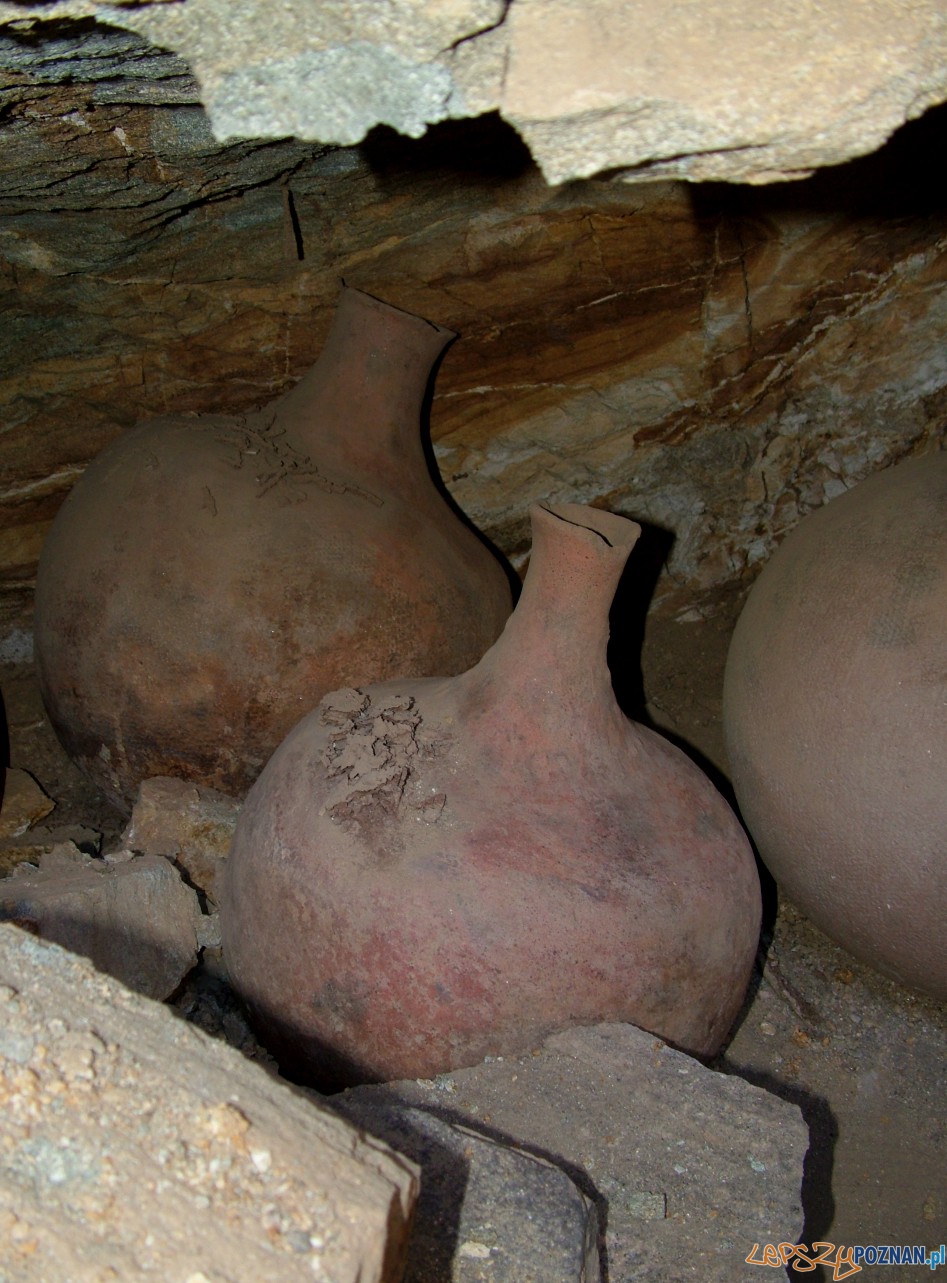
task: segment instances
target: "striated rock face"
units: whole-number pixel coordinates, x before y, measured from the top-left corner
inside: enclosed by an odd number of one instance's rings
[[[494,113],[473,121],[445,121],[414,142],[377,129],[359,146],[332,149],[291,139],[223,144],[216,141],[187,64],[136,35],[86,23],[35,23],[3,27],[0,91],[6,104],[0,210],[0,631],[12,656],[26,649],[36,558],[58,505],[89,460],[124,427],[160,413],[246,409],[263,404],[300,376],[321,348],[340,279],[460,332],[439,373],[431,426],[437,463],[457,503],[519,567],[527,546],[526,508],[533,501],[594,503],[651,523],[659,611],[703,611],[711,594],[751,573],[800,515],[883,464],[942,442],[947,418],[947,298],[943,286],[947,223],[931,159],[943,151],[944,108],[909,127],[880,153],[803,183],[764,189],[658,183],[633,186],[593,179],[550,188],[516,134]],[[134,15],[185,14],[199,5],[142,6]],[[530,7],[513,5],[502,28],[524,21]]]

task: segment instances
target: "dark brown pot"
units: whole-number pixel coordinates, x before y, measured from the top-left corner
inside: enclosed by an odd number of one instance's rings
[[[604,1021],[631,1021],[696,1054],[711,1054],[720,1046],[741,1004],[757,946],[761,899],[752,851],[732,812],[692,761],[664,739],[627,719],[616,704],[606,661],[609,604],[639,527],[624,518],[579,506],[533,509],[534,549],[521,600],[497,643],[474,669],[455,679],[395,682],[333,692],[297,726],[269,763],[246,799],[226,874],[222,915],[227,963],[261,1033],[285,1068],[322,1086],[434,1074],[530,1047],[552,1030]]]
[[[774,554],[752,588],[731,642],[725,681],[725,727],[734,784],[742,813],[765,861],[781,888],[820,928],[857,957],[907,985],[947,999],[947,934],[944,930],[944,905],[947,900],[947,453],[932,453],[884,470],[804,518]]]
[[[292,725],[328,691],[356,679],[455,673],[477,661],[498,634],[512,606],[508,581],[498,561],[453,512],[431,479],[419,431],[421,405],[433,365],[453,334],[351,288],[344,291],[326,344],[315,366],[295,387],[263,410],[242,416],[180,417],[151,421],[124,434],[92,463],[59,512],[42,553],[37,583],[35,635],[38,675],[49,717],[69,755],[120,806],[127,810],[142,779],[160,774],[183,777],[240,796]]]

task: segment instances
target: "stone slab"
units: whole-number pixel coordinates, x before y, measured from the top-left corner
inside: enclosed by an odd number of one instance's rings
[[[800,1192],[809,1132],[797,1107],[737,1077],[715,1072],[630,1025],[604,1025],[558,1033],[526,1056],[494,1060],[430,1080],[353,1088],[345,1098],[358,1104],[380,1102],[426,1109],[442,1118],[544,1154],[568,1170],[582,1173],[596,1192],[604,1224],[608,1277],[615,1283],[732,1283],[759,1279],[759,1268],[744,1263],[755,1242],[797,1242],[804,1226]]]
[[[414,1166],[183,1020],[94,970],[87,961],[6,924],[0,926],[0,1275],[6,1283],[146,1283],[157,1279],[177,1283],[399,1283],[417,1184]]]
[[[669,178],[761,183],[805,177],[819,167],[836,164],[878,149],[899,126],[947,96],[947,15],[939,0],[837,0],[829,7],[817,0],[755,0],[703,0],[699,3],[668,5],[665,0],[581,0],[514,0],[507,18],[508,57],[498,109],[520,132],[551,185],[601,173],[634,181]]]
[[[42,937],[89,958],[98,968],[150,998],[165,999],[171,995],[198,960],[198,929],[202,916],[195,891],[185,884],[171,862],[161,857],[141,856],[116,864],[86,856],[71,844],[64,844],[41,856],[39,867],[20,863],[10,877],[0,882],[0,920],[15,921]]]
[[[390,1104],[350,1093],[343,1098],[330,1098],[328,1103],[344,1117],[412,1159],[421,1168],[421,1187],[404,1283],[577,1283],[599,1283],[599,1223],[596,1205],[560,1167],[539,1156],[485,1137],[482,1133],[447,1123],[427,1110]]]
[[[187,80],[184,63],[194,72],[216,138],[294,138],[346,145],[359,143],[378,123],[419,138],[431,124],[495,110],[519,131],[551,185],[599,174],[635,179],[675,178],[763,183],[798,177],[876,149],[902,124],[947,98],[947,15],[940,0],[841,0],[829,7],[817,1],[713,0],[670,6],[660,0],[443,0],[435,5],[418,0],[325,0],[317,6],[298,0],[187,0],[119,6],[91,0],[54,0],[41,6],[45,20],[99,16],[116,45],[134,31],[152,45],[156,85]],[[0,26],[18,36],[30,14],[22,2],[0,1]],[[98,66],[111,57],[97,31],[87,55]],[[173,50],[182,62],[169,67],[167,54]]]

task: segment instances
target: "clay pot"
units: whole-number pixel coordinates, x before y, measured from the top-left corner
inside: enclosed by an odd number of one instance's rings
[[[778,885],[821,929],[857,957],[908,985],[947,998],[947,939],[942,922],[947,891],[947,454],[933,453],[882,471],[803,519],[768,562],[750,593],[731,642],[725,678],[725,728],[735,790],[745,821]]]
[[[346,287],[319,361],[295,387],[264,409],[244,415],[164,418],[128,430],[93,462],[61,508],[41,555],[36,594],[35,644],[40,685],[50,719],[68,753],[116,804],[127,810],[142,778],[178,775],[240,797],[288,730],[326,692],[355,679],[460,672],[478,660],[500,631],[511,608],[510,584],[498,561],[452,510],[431,479],[419,430],[421,406],[432,367],[453,335],[447,330]]]
[[[533,552],[523,594],[500,639],[477,666],[456,679],[394,682],[335,691],[296,727],[268,764],[243,806],[226,874],[222,916],[227,964],[259,1030],[285,1070],[321,1086],[429,1075],[529,1048],[551,1031],[603,1021],[631,1021],[699,1056],[720,1046],[741,1004],[757,945],[760,911],[758,878],[749,843],[725,802],[689,759],[660,736],[626,719],[615,701],[606,660],[609,604],[639,527],[624,518],[580,506],[532,509]]]

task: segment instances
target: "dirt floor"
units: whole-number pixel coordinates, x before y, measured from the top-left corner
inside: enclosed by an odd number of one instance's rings
[[[939,1246],[947,1237],[947,1014],[941,1005],[897,987],[837,948],[788,903],[780,902],[774,884],[764,873],[765,923],[758,968],[739,1024],[716,1067],[740,1075],[799,1105],[812,1134],[803,1190],[806,1223],[802,1242]],[[721,728],[721,691],[726,649],[741,601],[735,597],[718,604],[714,617],[683,623],[652,619],[645,628],[638,695],[649,719],[690,750],[726,791],[726,760]],[[58,804],[45,825],[84,824],[103,833],[106,845],[115,842],[124,820],[86,784],[61,751],[44,716],[30,666],[0,667],[12,765],[28,770]],[[864,1276],[895,1280],[931,1277],[930,1268],[868,1265]],[[225,1008],[222,1034],[239,1043],[243,1034],[241,1021]],[[207,1015],[199,1001],[189,1001],[181,1009]],[[822,1267],[808,1278],[832,1278]]]

